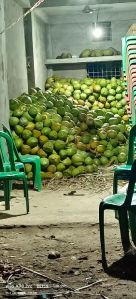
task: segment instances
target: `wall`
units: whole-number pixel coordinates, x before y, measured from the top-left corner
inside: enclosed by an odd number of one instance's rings
[[[28,14],[26,18],[25,16],[24,22],[25,40],[26,52],[26,56],[28,72],[28,90],[29,90],[33,87],[35,87],[35,81],[34,64],[33,45],[32,28],[32,18],[31,14]]]
[[[51,27],[52,49],[52,58],[56,58],[56,56],[66,51],[74,55],[78,56],[83,49],[87,48],[98,49],[102,49],[110,47],[114,47],[118,50],[121,50],[121,39],[126,33],[131,24],[136,22],[135,12],[131,11],[121,12],[113,12],[113,13],[105,11],[106,12],[101,13],[99,17],[98,21],[111,21],[112,29],[112,41],[96,42],[92,41],[91,28],[91,23],[96,21],[96,14],[91,15],[89,14],[70,15],[56,17],[54,16],[51,20]]]
[[[33,54],[34,64],[35,82],[35,86],[39,87],[42,89],[44,89],[45,81],[47,77],[47,70],[45,65],[46,55],[47,42],[46,31],[46,25],[41,16],[40,13],[39,9],[37,14],[37,12],[33,12],[32,15],[32,29],[33,49]]]
[[[25,48],[24,27],[23,21],[22,20],[11,29],[6,32],[6,45],[7,57],[8,79],[8,90],[9,98],[11,98],[19,96],[22,92],[27,92],[28,88],[27,77],[26,56]],[[20,6],[13,0],[4,0],[5,14],[5,25],[7,26],[17,20],[23,14],[23,10],[21,6]]]
[[[64,65],[64,64],[62,65],[58,65],[60,66],[55,65],[50,69],[49,69],[48,73],[48,77],[52,76],[53,74],[58,76],[62,77],[71,78],[69,77],[79,78],[79,79],[83,78],[87,76],[87,73],[86,64],[78,65],[77,63],[76,65],[72,64]]]
[[[9,108],[8,96],[7,77],[7,67],[6,52],[6,48],[5,33],[4,33],[0,35],[0,127],[1,129],[1,124],[2,122],[6,124],[6,125],[8,124]],[[4,14],[4,5],[3,0],[1,0],[0,3],[0,32],[2,32],[5,27]]]

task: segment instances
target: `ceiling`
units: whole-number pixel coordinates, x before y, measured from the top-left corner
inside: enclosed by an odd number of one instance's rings
[[[114,12],[122,12],[122,11],[126,12],[131,10],[133,11],[135,10],[136,12],[136,2],[134,3],[127,3],[121,4],[123,3],[116,3],[116,4],[112,2],[112,4],[101,4],[89,5],[90,9],[96,9],[97,11],[100,10],[101,12],[106,10],[107,12],[107,13],[111,11]],[[47,15],[52,16],[66,15],[69,14],[73,15],[78,14],[83,14],[83,10],[85,6],[86,5],[79,5],[75,6],[66,6],[52,7],[48,7],[44,8],[46,11]]]
[[[63,7],[70,6],[91,5],[97,5],[98,3],[98,5],[102,4],[100,5],[107,4],[111,4],[112,1],[112,4],[117,3],[124,3],[122,4],[126,3],[130,4],[131,3],[135,3],[135,0],[128,0],[130,1],[124,0],[111,0],[113,1],[109,0],[44,0],[44,1],[41,5],[41,6],[50,7],[65,6]],[[36,0],[29,0],[31,4],[32,5],[36,3]]]
[[[38,7],[44,10],[46,12],[47,16],[57,16],[83,14],[83,10],[86,5],[88,5],[92,9],[100,10],[101,12],[106,10],[108,14],[108,12],[124,12],[131,11],[136,12],[136,0],[133,1],[119,0],[72,0],[44,0],[44,2]],[[27,8],[32,6],[38,1],[36,0],[14,0],[20,3],[24,8]]]

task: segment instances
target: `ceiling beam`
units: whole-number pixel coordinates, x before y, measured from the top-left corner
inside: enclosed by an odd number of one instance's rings
[[[68,6],[72,6],[89,5],[99,5],[106,4],[124,3],[135,3],[136,1],[134,0],[112,0],[112,3],[111,2],[111,0],[66,0],[68,1],[60,0],[44,0],[44,2],[39,6],[42,7],[49,7]],[[36,0],[30,0],[31,6],[35,4],[36,2]]]

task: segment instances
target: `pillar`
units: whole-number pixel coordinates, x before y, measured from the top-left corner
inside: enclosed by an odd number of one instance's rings
[[[6,49],[6,37],[5,33],[1,34],[0,35],[0,127],[2,122],[7,125],[8,124],[9,112],[9,105],[8,94],[7,75],[7,68]],[[4,12],[4,0],[0,0],[0,32],[2,32],[5,27]]]

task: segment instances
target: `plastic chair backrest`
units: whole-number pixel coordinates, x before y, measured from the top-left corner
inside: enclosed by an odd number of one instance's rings
[[[7,162],[8,164],[9,160],[7,154],[7,148],[5,142],[5,141],[2,136],[0,139],[0,148],[2,161],[6,163]]]
[[[6,142],[7,152],[8,153],[7,158],[8,162],[10,165],[11,171],[16,171],[14,157],[13,145],[11,137],[6,133],[2,131],[0,131],[0,139],[3,138],[4,138]],[[1,155],[1,161],[2,159],[2,153]]]
[[[15,144],[14,140],[10,131],[4,124],[2,124],[3,130],[3,131],[9,135],[11,137],[13,145],[14,154],[14,158],[15,160],[18,159],[16,160],[21,161],[18,151]]]
[[[4,172],[3,158],[2,155],[1,150],[0,152],[0,172]]]
[[[128,165],[132,165],[132,164],[134,160],[135,147],[134,143],[136,136],[136,125],[135,125],[131,128],[129,138],[128,154],[127,163]]]
[[[132,40],[136,40],[136,36],[135,35],[132,35],[125,37],[126,42],[127,41]]]
[[[135,162],[133,162],[130,174],[129,184],[128,185],[126,198],[124,203],[124,207],[125,206],[128,208],[131,204],[134,191],[136,180],[136,160],[133,161]]]
[[[122,60],[123,70],[125,73],[126,69],[126,41],[124,36],[122,39]]]

